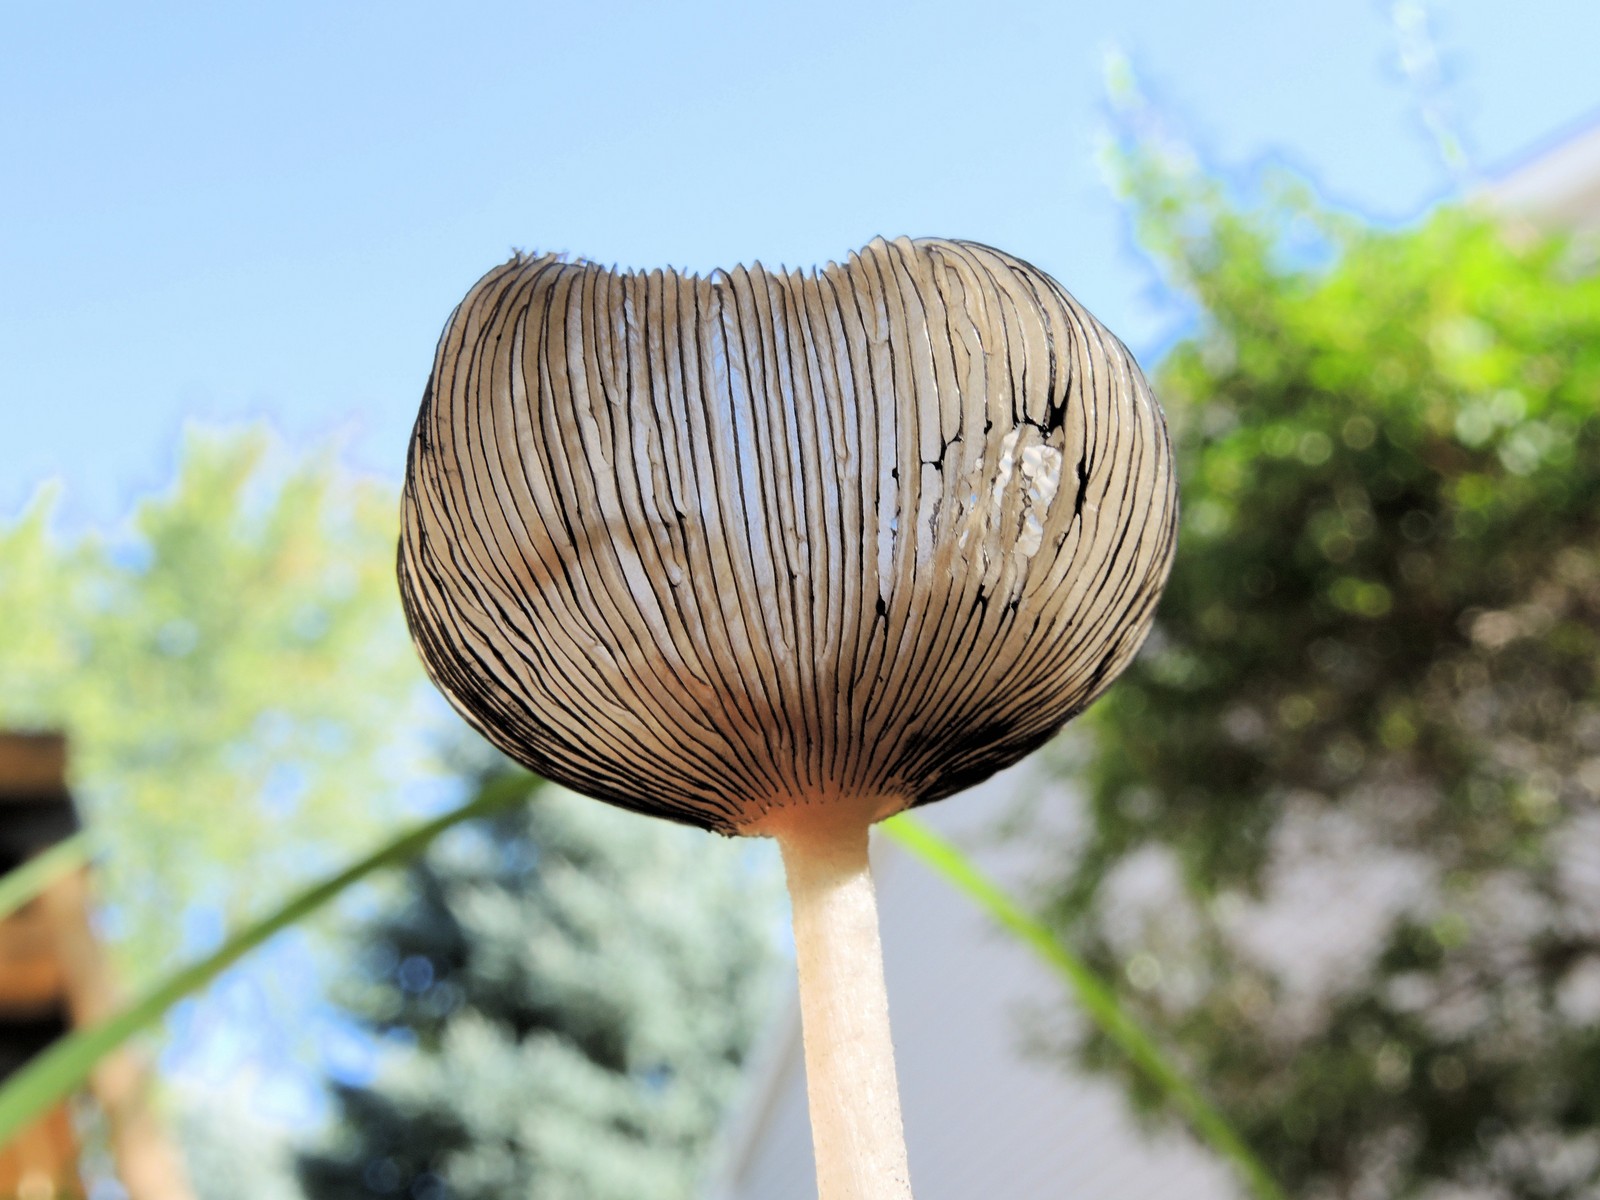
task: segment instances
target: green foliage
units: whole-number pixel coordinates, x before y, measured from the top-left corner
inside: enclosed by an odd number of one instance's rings
[[[399,789],[422,756],[402,743],[420,724],[409,704],[421,679],[393,593],[394,497],[386,486],[352,478],[327,457],[288,462],[261,432],[188,438],[171,491],[142,503],[123,532],[64,539],[53,528],[48,495],[0,532],[0,666],[7,679],[0,724],[63,727],[73,736],[75,786],[91,832],[0,882],[0,892],[23,901],[58,863],[79,861],[87,844],[102,851],[98,872],[134,998],[108,1022],[63,1040],[0,1088],[0,1127],[14,1127],[80,1083],[96,1062],[282,927],[300,921],[376,869],[410,856],[461,816],[527,801],[531,780],[504,772],[484,782],[468,807],[393,836]],[[586,804],[541,800],[536,813],[506,819],[417,874],[450,891],[439,911],[462,962],[437,988],[397,993],[373,979],[357,1004],[379,1025],[416,1027],[460,1094],[517,1126],[509,1159],[496,1163],[493,1132],[472,1121],[473,1149],[443,1142],[451,1185],[495,1188],[495,1171],[539,1169],[549,1185],[586,1195],[686,1196],[756,1018],[770,906],[732,848]],[[220,909],[236,934],[184,965],[183,915],[197,906]],[[426,1029],[425,1008],[470,982],[460,1006]],[[207,1193],[234,1195],[238,1180],[203,1171]],[[348,1093],[352,1115],[388,1093]],[[543,1123],[527,1120],[524,1102],[542,1098]],[[398,994],[410,1003],[403,1014],[379,1011]]]
[[[302,1179],[313,1200],[384,1196],[468,1200],[535,1195],[558,1200],[689,1200],[763,1007],[776,907],[770,876],[752,868],[748,848],[622,812],[550,789],[526,805],[445,840],[412,872],[405,906],[383,914],[362,931],[357,975],[344,1001],[374,1032],[396,1044],[371,1086],[338,1085],[339,1126],[329,1145],[302,1160]]]
[[[1297,185],[1282,185],[1252,212],[1148,143],[1124,150],[1118,164],[1148,244],[1201,308],[1200,327],[1165,356],[1156,385],[1175,427],[1184,505],[1179,557],[1149,648],[1091,715],[1084,760],[1091,824],[1057,900],[1059,925],[1105,969],[1124,963],[1139,1014],[1167,1032],[1290,1192],[1311,1196],[1419,1196],[1447,1183],[1529,1200],[1594,1194],[1600,1175],[1600,746],[1600,279],[1572,244],[1508,232],[1471,211],[1442,210],[1413,228],[1382,231],[1325,211]],[[1091,1062],[1114,1063],[1102,1041],[1087,1047]]]
[[[349,476],[327,455],[286,466],[263,431],[187,437],[171,490],[143,501],[117,535],[61,538],[52,529],[48,494],[0,532],[0,726],[63,728],[72,737],[74,786],[99,846],[115,846],[98,873],[124,963],[136,978],[147,978],[176,957],[175,916],[197,903],[214,905],[235,922],[299,880],[372,842],[396,811],[395,794],[409,762],[392,747],[407,718],[407,697],[422,680],[399,616],[391,567],[397,520],[390,488]]]

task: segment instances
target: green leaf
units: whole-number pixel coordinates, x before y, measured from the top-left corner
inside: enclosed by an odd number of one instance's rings
[[[0,878],[0,922],[40,894],[54,882],[89,861],[89,845],[87,832],[80,832],[50,847]]]
[[[1080,960],[1045,924],[1033,917],[982,871],[958,848],[912,816],[903,813],[882,824],[886,833],[963,893],[1064,980],[1089,1018],[1164,1092],[1189,1121],[1194,1131],[1235,1167],[1257,1200],[1284,1200],[1284,1194],[1232,1126],[1167,1057],[1148,1034],[1124,1011],[1112,989]]]
[[[0,1145],[82,1083],[100,1061],[142,1029],[158,1021],[173,1004],[210,983],[219,974],[269,938],[324,905],[353,884],[380,869],[402,863],[421,853],[439,834],[465,820],[488,814],[528,798],[534,785],[531,777],[517,774],[484,791],[470,803],[414,827],[369,854],[299,892],[280,907],[235,933],[216,952],[165,977],[103,1022],[81,1029],[55,1042],[0,1086]]]

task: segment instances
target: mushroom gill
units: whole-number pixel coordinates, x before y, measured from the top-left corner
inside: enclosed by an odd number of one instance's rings
[[[1176,490],[1164,420],[1128,351],[1043,272],[972,242],[898,239],[808,274],[741,268],[704,278],[519,257],[484,276],[454,312],[441,339],[412,443],[403,496],[400,583],[409,624],[431,676],[464,716],[505,752],[548,778],[623,807],[731,834],[769,834],[779,841],[792,900],[810,1109],[820,1200],[909,1200],[910,1191],[867,846],[870,822],[974,784],[1035,748],[1106,688],[1144,639],[1173,554]]]
[[[878,239],[844,263],[808,273],[742,267],[703,278],[519,256],[486,274],[455,310],[441,339],[415,431],[404,488],[400,578],[407,618],[431,676],[462,714],[504,752],[549,778],[616,805],[730,834],[774,831],[794,806],[850,805],[870,820],[962,790],[1033,750],[1106,688],[1143,640],[1174,551],[1175,482],[1164,420],[1129,352],[1050,277],[1010,255],[966,241]]]

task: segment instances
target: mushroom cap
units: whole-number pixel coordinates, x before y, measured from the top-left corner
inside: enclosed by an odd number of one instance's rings
[[[758,265],[703,277],[519,256],[483,276],[449,318],[410,444],[398,569],[408,623],[430,675],[463,716],[504,752],[549,779],[623,807],[727,833],[760,831],[765,818],[810,803],[861,804],[875,818],[960,791],[1035,749],[1109,686],[1145,637],[1175,549],[1176,485],[1164,418],[1128,350],[1044,272],[994,249],[960,240],[876,240],[843,263],[812,272],[769,272]]]

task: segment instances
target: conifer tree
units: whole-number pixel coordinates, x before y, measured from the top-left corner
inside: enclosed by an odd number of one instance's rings
[[[403,905],[377,917],[363,930],[355,980],[341,999],[363,1024],[395,1046],[369,1086],[336,1085],[337,1126],[327,1143],[302,1157],[299,1174],[313,1200],[400,1197],[416,1200],[499,1200],[509,1196],[561,1200],[685,1200],[692,1195],[763,1008],[775,892],[747,849],[661,822],[646,821],[499,769],[482,786],[525,787],[530,803],[447,837],[410,871]]]

